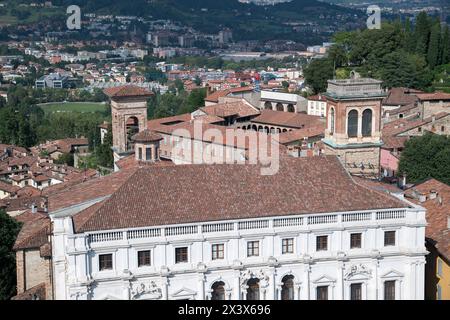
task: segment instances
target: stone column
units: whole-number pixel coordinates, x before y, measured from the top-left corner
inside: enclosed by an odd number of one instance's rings
[[[362,114],[359,109],[358,112],[358,128],[357,135],[358,139],[362,139]]]
[[[162,299],[164,300],[168,300],[168,289],[169,281],[168,277],[162,277],[162,284],[161,282],[162,290]]]
[[[198,294],[199,300],[205,300],[205,290],[204,283],[206,279],[204,273],[199,273],[198,278],[198,290],[199,296]]]
[[[240,273],[238,269],[235,273],[235,277],[233,281],[234,282],[233,287],[235,289],[234,292],[234,299],[237,300],[242,300],[240,286]]]
[[[337,284],[336,300],[345,300],[345,292],[344,273],[345,265],[343,261],[338,261],[338,271]]]

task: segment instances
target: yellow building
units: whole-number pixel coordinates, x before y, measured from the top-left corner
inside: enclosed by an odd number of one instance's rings
[[[425,299],[430,300],[450,300],[450,186],[433,179],[430,179],[404,192],[406,197],[412,198],[412,201],[427,209],[426,218],[428,224],[426,230],[426,246],[429,253],[426,258],[425,279]]]

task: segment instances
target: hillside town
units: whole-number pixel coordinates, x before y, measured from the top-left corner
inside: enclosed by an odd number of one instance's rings
[[[388,23],[379,30],[346,31],[312,44],[271,40],[240,40],[230,25],[210,34],[180,22],[128,15],[83,14],[86,37],[73,36],[77,31],[39,31],[28,22],[19,36],[0,41],[0,225],[0,238],[10,240],[0,245],[5,287],[0,293],[0,300],[439,300],[450,300],[450,38],[448,22],[431,10],[409,12],[415,19]],[[239,5],[255,6],[259,10],[291,4],[296,1],[254,1],[239,1]],[[35,7],[55,9],[50,1]],[[323,34],[323,27],[313,32]]]

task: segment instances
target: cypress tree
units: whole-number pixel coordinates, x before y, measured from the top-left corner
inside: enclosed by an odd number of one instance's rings
[[[449,29],[448,25],[447,25],[444,30],[442,40],[441,62],[442,64],[446,64],[450,63],[450,38]]]
[[[405,47],[406,51],[411,53],[415,52],[415,48],[416,44],[413,34],[410,18],[406,18],[405,25]]]
[[[430,25],[428,17],[426,13],[427,12],[422,12],[418,14],[416,22],[415,30],[416,48],[416,52],[419,54],[426,56],[426,55],[428,51],[428,44],[430,33]]]
[[[432,70],[437,64],[438,66],[440,62],[441,52],[440,48],[441,42],[441,28],[439,20],[437,20],[432,26],[431,28],[430,37],[428,48],[427,59],[428,64]]]

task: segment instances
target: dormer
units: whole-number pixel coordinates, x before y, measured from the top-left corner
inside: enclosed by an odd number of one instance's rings
[[[153,162],[160,160],[159,155],[159,150],[160,142],[163,138],[161,135],[153,131],[147,129],[136,134],[131,138],[134,142],[135,150],[135,157],[136,161]]]

